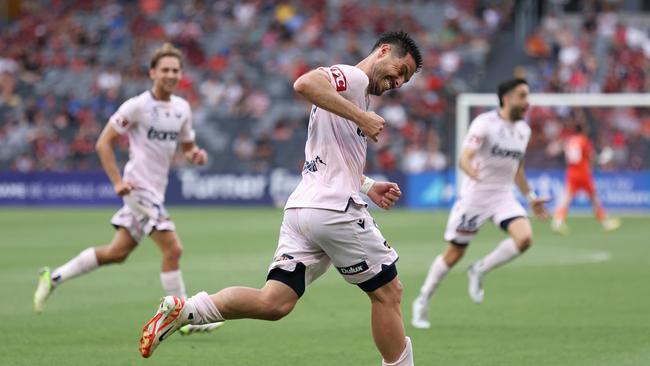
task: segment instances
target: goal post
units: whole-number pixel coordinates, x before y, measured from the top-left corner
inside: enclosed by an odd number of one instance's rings
[[[634,93],[619,93],[615,94],[593,93],[577,93],[573,94],[563,93],[534,93],[529,96],[529,102],[531,107],[650,107],[650,94]],[[498,107],[498,98],[496,94],[486,93],[462,93],[457,96],[456,105],[455,145],[456,146],[454,156],[456,175],[456,188],[460,188],[460,183],[461,175],[458,167],[463,141],[470,123],[472,107]]]

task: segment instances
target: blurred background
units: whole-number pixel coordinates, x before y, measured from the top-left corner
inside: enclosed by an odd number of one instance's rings
[[[378,143],[368,143],[367,175],[398,182],[404,194],[397,210],[372,212],[389,244],[400,252],[399,271],[404,287],[402,310],[419,365],[642,366],[650,365],[649,259],[650,171],[650,1],[646,0],[301,0],[177,0],[0,0],[0,288],[8,290],[0,306],[3,330],[0,334],[0,364],[16,366],[51,365],[196,365],[211,362],[224,365],[374,365],[380,361],[369,336],[368,299],[354,286],[346,286],[335,271],[330,271],[307,292],[291,315],[279,323],[244,321],[229,323],[218,333],[175,338],[144,363],[135,347],[142,323],[150,316],[160,295],[158,248],[146,239],[124,265],[109,267],[57,290],[41,316],[32,312],[31,300],[39,266],[62,264],[82,248],[108,241],[113,232],[107,221],[122,204],[100,165],[93,146],[108,119],[125,100],[150,88],[148,69],[152,51],[169,40],[186,54],[184,77],[177,92],[191,103],[198,143],[211,154],[206,167],[190,167],[179,155],[170,174],[166,202],[184,244],[183,274],[190,293],[233,285],[261,286],[273,255],[282,216],[278,209],[300,180],[310,105],[292,91],[293,80],[314,67],[339,63],[355,64],[365,57],[381,32],[401,29],[409,32],[423,50],[424,66],[400,91],[372,99],[372,109],[388,121]],[[622,218],[622,229],[606,234],[591,216],[588,198],[578,195],[568,220],[572,231],[567,236],[555,235],[546,221],[532,220],[536,241],[531,251],[488,277],[486,302],[478,307],[467,298],[465,265],[489,253],[504,236],[494,225],[484,225],[460,267],[450,273],[431,307],[431,332],[410,327],[411,305],[434,256],[446,247],[442,235],[456,190],[456,141],[464,132],[456,109],[458,97],[471,92],[494,98],[497,82],[517,76],[527,78],[533,93],[589,94],[604,102],[619,101],[619,105],[531,106],[527,117],[533,133],[525,160],[528,177],[538,194],[552,198],[550,209],[564,193],[564,143],[576,121],[586,125],[597,154],[594,169],[598,194],[610,215]],[[128,140],[122,139],[116,149],[121,168],[128,157]],[[483,105],[464,109],[471,117],[490,108]]]
[[[0,204],[117,204],[94,150],[94,144],[105,123],[123,101],[149,88],[148,63],[153,50],[168,40],[184,51],[187,63],[178,93],[191,103],[198,143],[210,153],[209,166],[196,170],[177,158],[168,193],[168,203],[280,204],[296,183],[303,164],[309,105],[292,91],[292,81],[311,68],[338,63],[355,64],[367,55],[380,32],[402,29],[410,33],[423,51],[424,67],[403,89],[372,100],[372,109],[385,118],[389,127],[381,134],[379,143],[369,143],[367,172],[398,181],[407,190],[403,204],[413,208],[447,208],[454,196],[456,99],[459,93],[494,93],[497,82],[516,76],[527,78],[533,93],[644,93],[650,89],[650,3],[642,0],[520,0],[400,1],[400,7],[393,1],[316,0],[298,1],[47,1],[0,1]],[[561,192],[563,161],[562,143],[575,119],[587,123],[597,153],[607,152],[596,168],[605,205],[627,209],[650,209],[650,107],[586,107],[532,108],[528,116],[533,132],[526,160],[535,188],[556,198]],[[121,165],[128,157],[128,142],[123,140],[117,150]],[[623,190],[633,196],[622,200],[606,193]]]

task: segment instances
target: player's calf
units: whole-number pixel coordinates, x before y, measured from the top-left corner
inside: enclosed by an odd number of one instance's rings
[[[382,359],[382,366],[414,366],[413,353],[412,345],[411,341],[409,337],[405,337],[405,347],[403,351],[397,360],[391,363],[389,363]]]
[[[101,247],[95,248],[95,253],[98,265],[115,264],[119,264],[125,262],[129,255],[133,251],[129,248],[117,247],[110,245]]]

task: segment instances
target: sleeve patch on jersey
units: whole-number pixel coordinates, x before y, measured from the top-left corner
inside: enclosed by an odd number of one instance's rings
[[[479,145],[482,144],[483,140],[483,138],[478,136],[472,135],[470,136],[469,137],[469,141],[471,144],[475,144]]]
[[[116,116],[116,121],[115,121],[117,125],[123,128],[127,128],[129,124],[129,121],[125,118],[122,116],[118,116],[120,115]]]
[[[345,76],[341,69],[335,66],[330,68],[330,71],[334,79],[334,83],[336,87],[337,92],[345,91],[347,88],[347,81]]]

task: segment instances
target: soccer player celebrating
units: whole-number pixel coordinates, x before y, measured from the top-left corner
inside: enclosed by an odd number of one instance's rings
[[[123,262],[136,247],[144,235],[149,235],[161,250],[162,258],[160,279],[166,294],[186,298],[185,287],[179,267],[182,245],[175,231],[175,227],[163,205],[169,170],[179,142],[185,158],[193,164],[201,165],[206,163],[208,158],[206,151],[196,146],[189,103],[184,99],[173,94],[182,76],[182,53],[167,42],[162,47],[156,50],[150,62],[149,76],[153,81],[152,89],[126,101],[109,120],[96,143],[96,149],[103,167],[113,185],[116,194],[123,199],[124,205],[110,220],[116,231],[110,244],[95,248],[89,247],[63,265],[51,271],[48,267],[42,268],[34,298],[34,308],[38,313],[42,311],[46,300],[54,289],[66,281],[91,271],[103,265]],[[129,139],[129,159],[121,175],[115,159],[112,144],[124,134]],[[188,327],[185,331],[207,330],[217,327],[217,324],[202,328]]]
[[[431,265],[419,295],[413,304],[412,325],[417,328],[429,328],[428,312],[430,299],[439,284],[450,270],[463,256],[467,247],[486,220],[490,219],[510,235],[487,256],[471,265],[467,271],[469,279],[469,295],[474,302],[481,303],[484,296],[482,285],[483,276],[488,272],[512,260],[528,249],[532,242],[532,229],[525,210],[515,198],[513,182],[528,200],[536,216],[546,218],[548,214],[544,206],[545,200],[538,198],[528,185],[524,170],[524,157],[531,131],[523,119],[529,105],[528,100],[529,90],[526,80],[515,79],[501,83],[498,87],[499,109],[481,114],[474,119],[465,138],[460,159],[460,167],[467,176],[462,187],[458,198],[452,207],[444,237],[449,244],[445,252],[437,256]]]
[[[419,49],[411,38],[402,31],[381,35],[369,55],[355,66],[337,65],[312,70],[296,80],[294,89],[312,103],[305,153],[306,158],[300,183],[289,198],[286,204],[274,261],[269,268],[266,284],[261,288],[229,287],[211,295],[201,292],[187,300],[170,295],[163,299],[154,317],[143,327],[140,343],[141,355],[148,358],[162,340],[185,323],[202,324],[230,319],[250,318],[268,320],[277,320],[287,315],[294,307],[308,285],[321,276],[332,263],[345,280],[360,287],[370,297],[373,338],[385,365],[413,365],[412,346],[405,333],[400,310],[402,287],[397,275],[396,262],[398,258],[396,251],[388,245],[366,208],[361,192],[381,208],[388,209],[397,201],[401,193],[397,184],[390,182],[376,182],[363,175],[368,137],[375,142],[385,123],[383,118],[368,110],[370,95],[380,95],[387,90],[402,87],[421,66],[422,59]]]
[[[585,125],[580,122],[574,122],[574,133],[569,136],[566,141],[564,147],[567,166],[566,171],[566,191],[563,199],[557,208],[552,221],[551,226],[553,231],[563,234],[568,234],[569,229],[565,222],[568,209],[577,191],[583,190],[587,193],[592,204],[593,211],[596,218],[601,224],[604,230],[611,231],[620,227],[621,223],[619,219],[608,217],[596,193],[591,170],[591,166],[593,159],[593,147],[587,135],[587,130]]]

